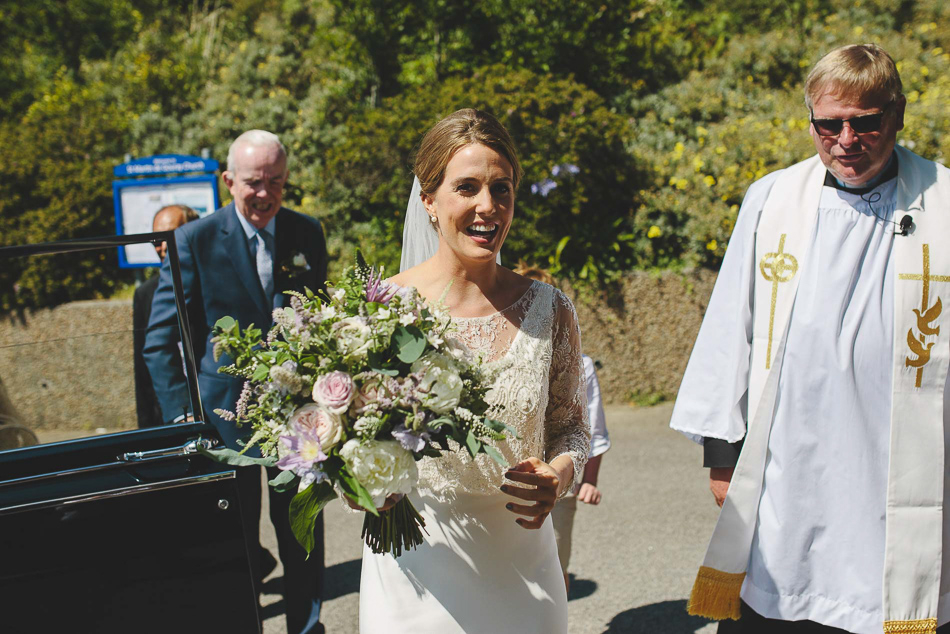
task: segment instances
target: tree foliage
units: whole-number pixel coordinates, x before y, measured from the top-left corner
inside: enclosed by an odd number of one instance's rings
[[[40,0],[0,5],[6,31],[0,38],[0,179],[6,187],[0,206],[0,246],[113,233],[110,170],[125,154],[196,153],[206,147],[221,161],[235,135],[254,126],[278,133],[291,153],[287,204],[324,220],[332,254],[340,256],[360,244],[371,257],[393,264],[398,255],[413,152],[425,130],[439,118],[461,107],[481,107],[494,113],[513,131],[526,171],[504,257],[549,267],[566,276],[606,279],[632,267],[718,266],[745,190],[754,179],[812,152],[800,86],[807,69],[833,46],[858,41],[878,41],[899,61],[909,105],[902,141],[928,158],[950,157],[950,119],[941,106],[950,91],[950,7],[939,0],[749,0],[740,4],[724,0],[480,0],[471,4],[444,0]],[[0,310],[109,295],[129,280],[112,257],[90,262],[58,257],[0,267]]]

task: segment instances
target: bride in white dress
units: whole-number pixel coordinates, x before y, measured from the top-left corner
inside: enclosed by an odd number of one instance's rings
[[[409,496],[426,521],[425,544],[396,558],[364,548],[360,595],[360,630],[362,634],[421,633],[550,634],[567,633],[567,598],[549,512],[582,472],[590,443],[578,323],[570,299],[551,286],[524,278],[497,264],[498,254],[512,223],[516,190],[521,173],[512,141],[503,126],[489,114],[467,108],[445,118],[425,134],[413,168],[421,185],[420,205],[410,204],[407,232],[416,232],[415,244],[431,242],[435,254],[390,280],[401,287],[414,286],[428,301],[438,300],[448,286],[444,301],[457,327],[454,337],[500,372],[489,396],[496,417],[513,427],[520,437],[496,444],[511,465],[507,472],[482,454],[474,463],[464,451],[436,460],[421,460],[419,489]],[[423,221],[413,223],[413,212]]]

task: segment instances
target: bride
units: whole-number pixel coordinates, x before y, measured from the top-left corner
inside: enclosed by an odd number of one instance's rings
[[[489,397],[495,416],[517,430],[518,437],[497,444],[511,466],[506,471],[482,454],[473,462],[465,451],[419,462],[420,479],[417,491],[409,496],[426,521],[425,544],[396,558],[364,548],[360,595],[360,633],[565,633],[567,629],[567,598],[549,515],[557,500],[582,472],[588,454],[589,436],[578,323],[572,303],[557,288],[518,275],[496,263],[498,254],[511,227],[521,170],[509,133],[492,115],[466,108],[453,113],[434,126],[423,138],[414,166],[420,192],[407,213],[403,266],[418,262],[389,281],[401,287],[414,287],[430,302],[443,298],[456,328],[453,336],[499,372]]]

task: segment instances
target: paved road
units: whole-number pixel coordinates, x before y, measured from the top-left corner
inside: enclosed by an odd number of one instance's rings
[[[707,489],[700,448],[667,428],[671,408],[668,404],[650,408],[609,407],[606,413],[613,447],[603,459],[599,484],[605,498],[597,508],[579,504],[574,533],[574,551],[571,565],[573,578],[569,609],[570,634],[712,634],[716,625],[686,614],[685,601],[718,512]],[[322,618],[330,634],[357,634],[361,543],[360,539],[361,517],[344,512],[337,501],[326,510],[327,596]],[[282,573],[279,566],[265,582],[264,604],[265,634],[286,634],[280,595]],[[276,556],[276,545],[268,521],[262,522],[262,539]]]

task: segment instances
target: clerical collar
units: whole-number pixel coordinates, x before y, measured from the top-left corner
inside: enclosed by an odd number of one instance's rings
[[[826,171],[824,186],[830,187],[856,195],[862,195],[871,192],[883,183],[898,177],[898,161],[896,152],[893,152],[885,167],[879,175],[861,187],[851,187],[835,178],[830,171]]]

